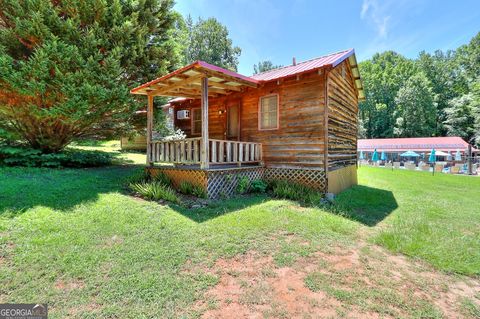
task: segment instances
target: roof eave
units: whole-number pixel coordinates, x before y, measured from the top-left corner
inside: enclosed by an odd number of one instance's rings
[[[138,93],[138,91],[142,89],[150,86],[160,82],[164,80],[179,74],[187,71],[199,65],[199,61],[195,61],[195,62],[176,70],[163,76],[150,81],[143,84],[130,90],[131,95],[132,94],[145,94],[143,93]]]

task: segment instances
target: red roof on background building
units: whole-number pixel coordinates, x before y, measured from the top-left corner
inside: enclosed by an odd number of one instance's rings
[[[297,63],[296,65],[291,65],[256,74],[249,77],[256,80],[265,81],[275,80],[289,76],[298,74],[320,68],[330,65],[334,67],[343,61],[347,58],[354,54],[354,49],[350,49],[334,53],[313,59]]]
[[[357,145],[359,151],[373,151],[377,148],[377,151],[396,152],[402,152],[410,150],[415,151],[429,151],[432,149],[444,151],[454,151],[458,150],[462,151],[466,151],[469,144],[460,137],[424,137],[420,138],[396,138],[374,139],[359,139]],[[477,152],[479,151],[472,147],[472,151]]]

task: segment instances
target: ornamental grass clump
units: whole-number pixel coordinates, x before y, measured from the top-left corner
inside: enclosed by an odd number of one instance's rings
[[[272,190],[275,197],[282,198],[299,201],[309,205],[320,205],[323,197],[321,193],[313,189],[306,186],[288,181],[276,181],[272,183]]]
[[[184,181],[180,183],[179,187],[179,191],[184,194],[188,195],[192,195],[196,197],[202,198],[206,198],[208,196],[207,195],[205,191],[202,187],[198,186],[186,181]]]
[[[181,203],[176,193],[172,188],[161,183],[156,181],[151,182],[147,182],[143,181],[145,182],[133,183],[129,185],[131,190],[132,190],[143,197],[147,199],[154,200],[164,200],[169,201],[175,203]]]
[[[128,180],[129,184],[128,185],[130,189],[141,196],[146,199],[153,200],[164,200],[169,201],[175,203],[180,203],[180,200],[175,191],[171,186],[171,180],[165,173],[159,172],[154,175],[143,170],[134,175]]]
[[[157,182],[166,186],[170,186],[171,185],[171,181],[170,179],[165,173],[161,172],[158,172],[154,175],[150,175],[151,182],[152,181],[153,181]]]

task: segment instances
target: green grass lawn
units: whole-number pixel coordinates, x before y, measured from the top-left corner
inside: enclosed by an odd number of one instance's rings
[[[77,149],[91,150],[95,150],[107,152],[111,153],[116,155],[116,164],[121,164],[144,165],[146,162],[146,156],[145,152],[134,152],[122,151],[120,148],[120,140],[113,140],[111,141],[88,141],[81,143],[76,143],[69,147]]]
[[[432,173],[401,170],[394,171],[369,167],[361,167],[359,171],[359,186],[343,192],[337,201],[350,212],[349,217],[373,228],[371,240],[393,251],[399,252],[425,260],[442,270],[472,275],[480,275],[480,177],[456,176],[442,174],[430,175]]]
[[[206,208],[188,209],[176,205],[166,206],[134,198],[126,194],[123,182],[141,166],[115,166],[105,168],[52,170],[28,168],[0,168],[0,302],[48,302],[51,318],[75,317],[90,318],[104,317],[117,318],[196,317],[238,305],[237,311],[259,311],[263,317],[292,317],[296,310],[287,308],[272,295],[288,269],[302,275],[302,287],[295,288],[293,278],[286,281],[287,292],[302,291],[294,303],[317,314],[319,307],[329,307],[334,317],[358,313],[397,317],[441,317],[452,310],[472,319],[480,314],[480,292],[472,291],[455,296],[455,308],[444,308],[436,301],[446,297],[449,287],[461,279],[470,283],[480,275],[480,214],[478,202],[480,178],[439,175],[433,177],[426,173],[363,168],[359,170],[359,185],[341,194],[334,209],[308,208],[291,201],[275,200],[263,195],[242,197],[213,203]],[[221,288],[227,279],[237,283],[240,297],[221,297]],[[387,251],[404,253],[414,258],[403,258]],[[141,162],[140,154],[124,154],[125,158],[132,156]],[[304,285],[312,295],[307,299]],[[429,276],[413,275],[418,271]]]

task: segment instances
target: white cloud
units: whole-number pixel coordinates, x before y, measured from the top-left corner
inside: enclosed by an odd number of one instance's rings
[[[361,11],[360,15],[363,20],[366,20],[374,26],[376,30],[378,38],[387,38],[389,29],[389,25],[390,15],[386,14],[386,6],[379,4],[378,0],[363,0]]]

